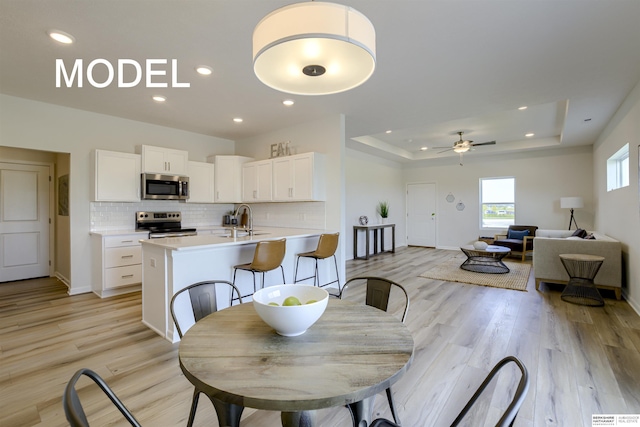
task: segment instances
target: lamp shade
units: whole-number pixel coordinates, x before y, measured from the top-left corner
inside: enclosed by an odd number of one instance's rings
[[[254,29],[253,38],[253,51],[254,71],[259,80],[268,86],[283,92],[304,95],[319,95],[343,92],[358,86],[366,81],[373,73],[376,63],[375,40],[375,30],[368,18],[353,8],[333,3],[316,1],[294,4],[275,10],[263,18]]]
[[[571,209],[578,208],[583,208],[584,205],[582,197],[562,197],[560,201],[561,207],[562,208],[567,208]]]

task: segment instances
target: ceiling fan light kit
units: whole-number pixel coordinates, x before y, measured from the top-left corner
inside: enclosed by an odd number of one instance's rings
[[[254,71],[259,80],[271,88],[288,93],[302,95],[324,95],[347,91],[364,83],[373,74],[376,63],[375,30],[368,18],[353,8],[333,3],[316,1],[289,5],[276,10],[264,17],[255,27],[253,35],[253,53]]]
[[[433,147],[436,149],[445,149],[437,154],[440,154],[452,150],[456,153],[460,154],[460,164],[462,167],[462,155],[472,149],[472,147],[486,145],[495,145],[497,141],[490,141],[482,143],[475,143],[471,140],[463,140],[462,136],[464,132],[460,131],[456,132],[459,136],[459,140],[454,143],[453,147]]]

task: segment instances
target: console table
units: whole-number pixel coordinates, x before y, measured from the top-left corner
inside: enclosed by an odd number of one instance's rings
[[[376,225],[354,225],[353,245],[354,249],[354,254],[353,259],[369,259],[370,255],[370,237],[373,233],[373,255],[380,254],[386,252],[395,253],[395,224],[378,224]],[[358,231],[365,231],[365,255],[358,257]],[[390,250],[385,250],[384,237],[384,228],[391,228],[392,245]],[[378,250],[378,240],[380,243],[380,250]],[[379,234],[381,238],[377,238]]]

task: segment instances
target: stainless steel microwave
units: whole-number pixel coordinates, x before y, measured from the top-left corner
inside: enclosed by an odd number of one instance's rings
[[[142,173],[141,177],[142,199],[165,200],[186,200],[189,196],[189,178],[184,176],[156,174]]]

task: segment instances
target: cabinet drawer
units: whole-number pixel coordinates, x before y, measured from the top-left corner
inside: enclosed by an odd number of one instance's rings
[[[105,269],[105,281],[104,288],[107,289],[115,288],[140,283],[142,278],[142,266],[140,264],[128,266],[111,268]]]
[[[140,246],[139,240],[149,238],[145,233],[139,233],[139,235],[132,235],[110,236],[104,237],[104,244],[105,248],[119,247],[126,246]]]
[[[125,246],[123,247],[114,247],[105,249],[105,267],[107,268],[118,267],[137,264],[141,264],[141,246]]]

